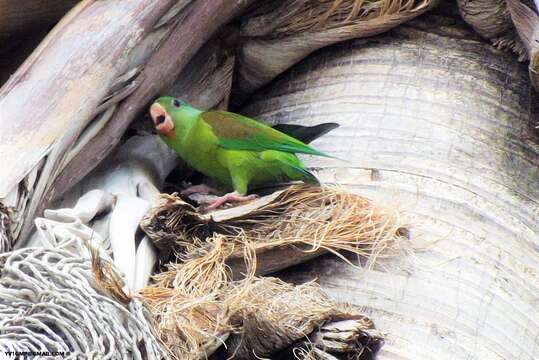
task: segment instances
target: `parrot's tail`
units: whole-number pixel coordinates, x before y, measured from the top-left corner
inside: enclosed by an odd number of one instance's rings
[[[306,126],[291,124],[285,124],[281,123],[273,126],[273,128],[294,138],[301,141],[306,144],[310,143],[316,139],[337,128],[340,125],[336,123],[323,123],[318,125],[312,126]]]

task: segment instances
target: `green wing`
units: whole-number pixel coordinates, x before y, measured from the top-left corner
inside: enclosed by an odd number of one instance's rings
[[[292,171],[297,173],[302,179],[305,183],[316,185],[320,185],[320,183],[316,176],[306,169],[295,165],[289,164],[285,164],[289,167],[289,171]]]
[[[300,141],[266,125],[244,116],[238,114],[222,111],[208,111],[201,114],[201,120],[210,126],[213,132],[219,140],[219,146],[226,149],[235,150],[263,151],[268,150],[275,150],[290,153],[299,153],[322,156],[331,157],[307,145]]]

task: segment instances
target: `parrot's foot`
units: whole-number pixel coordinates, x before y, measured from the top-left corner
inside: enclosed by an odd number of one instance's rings
[[[188,195],[197,194],[216,194],[219,192],[213,188],[209,186],[204,184],[199,184],[201,185],[192,185],[181,191],[181,195],[188,196]]]
[[[207,208],[208,211],[212,211],[220,207],[224,204],[228,202],[231,203],[235,203],[248,201],[253,200],[258,198],[258,195],[253,194],[244,196],[239,194],[238,192],[232,192],[218,198],[213,201]]]

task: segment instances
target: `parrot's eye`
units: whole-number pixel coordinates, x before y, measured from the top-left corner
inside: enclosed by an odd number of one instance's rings
[[[173,102],[173,106],[177,108],[179,108],[181,106],[181,102],[177,99],[174,99]]]

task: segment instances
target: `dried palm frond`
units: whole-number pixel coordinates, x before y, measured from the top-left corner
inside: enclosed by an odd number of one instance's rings
[[[424,13],[435,6],[437,0],[310,0],[304,1],[286,0],[277,7],[268,7],[261,15],[259,10],[251,17],[246,19],[241,30],[244,41],[238,56],[238,75],[234,90],[235,95],[242,100],[310,53],[325,46],[350,39],[368,37],[385,32]]]
[[[256,275],[267,274],[305,261],[326,252],[332,252],[340,256],[339,251],[346,251],[362,257],[370,257],[372,261],[379,256],[390,256],[401,243],[400,239],[405,233],[405,225],[398,211],[375,206],[367,199],[338,188],[322,188],[296,185],[285,190],[260,199],[254,203],[231,209],[203,215],[174,195],[162,195],[160,201],[140,224],[159,249],[164,249],[167,253],[180,252],[182,260],[199,258],[201,249],[214,247],[216,238],[221,239],[219,247],[226,255],[226,261],[231,269],[234,278],[241,278],[246,271],[244,253],[246,248],[253,248],[257,257]],[[206,245],[193,247],[189,245],[202,243]]]
[[[139,292],[141,297],[145,300],[154,316],[159,338],[172,357],[178,359],[201,359],[210,355],[226,342],[226,353],[236,359],[251,359],[253,354],[266,355],[286,351],[290,352],[312,346],[328,351],[328,345],[335,344],[330,352],[338,348],[342,352],[361,354],[366,346],[374,352],[380,347],[381,337],[374,331],[372,322],[356,309],[333,301],[313,282],[296,286],[271,278],[255,278],[253,274],[255,263],[254,258],[248,263],[249,275],[241,281],[230,281],[230,276],[221,276],[228,273],[223,254],[224,241],[217,241],[215,249],[201,258],[170,266],[169,270],[155,277],[156,283]],[[355,326],[349,326],[345,337],[336,335],[335,327],[323,327],[334,322],[339,323],[344,320],[350,320]],[[312,333],[313,341],[308,339]]]
[[[162,248],[168,246],[168,252],[175,253],[180,262],[169,264],[166,271],[154,276],[154,284],[140,291],[140,295],[146,302],[154,315],[159,338],[172,356],[178,359],[200,359],[216,350],[227,338],[228,355],[238,359],[251,359],[255,348],[257,355],[264,356],[283,351],[299,351],[312,345],[320,350],[328,345],[358,354],[370,349],[378,349],[373,344],[380,341],[379,337],[363,331],[372,328],[372,323],[355,309],[336,303],[325,295],[315,283],[294,286],[275,279],[260,279],[255,277],[255,273],[265,273],[283,268],[328,251],[336,252],[343,250],[370,257],[387,256],[388,251],[397,245],[403,229],[398,213],[377,208],[364,198],[337,188],[321,188],[301,186],[293,186],[249,204],[208,214],[199,214],[195,208],[173,195],[164,195],[142,223],[143,230]],[[331,321],[355,320],[359,327],[350,333],[350,340],[330,341],[319,328]]]
[[[177,250],[183,246],[189,246],[192,241],[185,242],[186,239],[202,238],[209,235],[207,223],[207,219],[197,212],[196,208],[182,200],[176,193],[172,194],[160,194],[158,201],[141,221],[140,226],[153,241],[155,246],[167,257],[173,249]]]
[[[358,316],[360,317],[331,322],[324,325],[311,335],[310,339],[294,346],[294,352],[298,350],[308,350],[314,355],[321,359],[331,359],[330,353],[343,355],[343,359],[352,359],[357,360],[373,358],[383,344],[383,340],[380,334],[374,327],[369,318]]]
[[[217,241],[214,249],[198,259],[180,264],[170,264],[165,272],[155,275],[154,284],[138,292],[147,304],[154,317],[159,339],[174,359],[199,359],[212,352],[223,343],[223,339],[232,329],[227,306],[223,301],[223,293],[227,291],[229,277],[227,271],[225,263],[226,253],[222,251],[222,242]]]
[[[169,353],[172,358],[185,360],[205,358],[205,354],[210,354],[222,344],[231,328],[228,319],[228,314],[222,302],[212,294],[202,297],[194,296],[179,288],[161,288],[157,286],[152,286],[141,290],[141,295],[150,309],[155,319],[155,325],[160,342]]]
[[[399,1],[389,0],[310,0],[304,2],[303,7],[295,14],[294,18],[287,21],[275,28],[274,32],[285,36],[296,33],[335,29],[354,24],[355,21],[360,20],[376,19],[393,14],[401,14],[408,11],[418,11],[429,3],[425,1],[417,2],[413,0],[401,0]]]
[[[314,348],[322,351],[346,353],[357,356],[361,355],[366,345],[375,352],[380,346],[382,339],[376,331],[368,332],[374,328],[373,322],[356,309],[344,304],[338,303],[327,296],[316,283],[310,282],[296,286],[284,282],[275,278],[258,278],[241,287],[232,290],[227,300],[232,312],[231,320],[239,331],[235,331],[227,342],[227,354],[233,359],[257,359],[278,354],[282,355],[296,352],[300,349]],[[347,338],[337,334],[346,326]]]
[[[131,301],[131,298],[127,295],[123,289],[125,285],[123,281],[114,268],[113,263],[104,260],[100,255],[98,250],[89,246],[89,249],[91,253],[91,269],[96,282],[99,287],[104,290],[114,298],[122,303],[127,304]]]
[[[4,252],[11,248],[10,234],[12,234],[12,226],[17,224],[16,212],[15,207],[11,206],[7,206],[0,202],[0,252]]]

